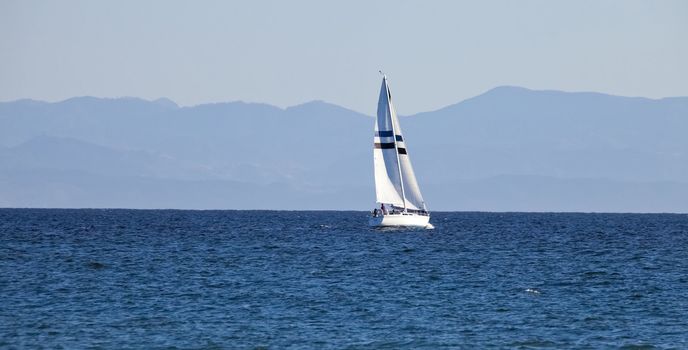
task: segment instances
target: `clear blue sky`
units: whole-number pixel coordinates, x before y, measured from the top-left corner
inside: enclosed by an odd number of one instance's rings
[[[264,102],[284,107],[319,98],[372,115],[375,110],[379,83],[378,68],[387,72],[400,114],[407,114],[440,108],[500,85],[517,85],[537,89],[556,89],[570,91],[596,91],[621,95],[655,97],[688,95],[688,1],[337,1],[177,1],[5,1],[0,1],[0,101],[29,98],[53,101],[84,95],[108,97],[135,96],[150,99],[166,96],[183,105],[236,100]]]

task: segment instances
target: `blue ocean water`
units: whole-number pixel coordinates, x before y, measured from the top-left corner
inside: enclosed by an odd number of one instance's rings
[[[381,230],[366,228],[367,212],[350,212],[77,210],[0,209],[0,348],[173,348],[305,349],[574,348],[688,348],[688,214],[616,214],[433,213],[434,230]]]

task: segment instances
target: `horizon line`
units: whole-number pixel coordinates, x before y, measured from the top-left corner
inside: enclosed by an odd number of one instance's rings
[[[245,209],[223,208],[135,208],[113,207],[0,207],[0,210],[89,210],[138,211],[243,211],[280,212],[346,212],[369,213],[371,210],[359,210],[351,209],[347,210],[325,209]],[[492,214],[577,214],[602,215],[688,215],[688,212],[618,212],[596,211],[492,211],[470,210],[434,210],[430,213],[469,213]]]

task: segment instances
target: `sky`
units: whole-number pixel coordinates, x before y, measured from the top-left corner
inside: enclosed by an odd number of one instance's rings
[[[688,1],[337,1],[70,1],[0,0],[0,102],[26,98],[57,101],[76,96],[169,98],[181,105],[228,101],[262,102],[284,107],[320,99],[371,115],[375,114],[381,69],[388,75],[398,112],[403,115],[438,109],[502,85],[570,91],[594,91],[618,95],[656,98],[688,95]]]

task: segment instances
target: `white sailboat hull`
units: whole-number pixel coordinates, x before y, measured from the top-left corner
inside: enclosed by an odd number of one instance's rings
[[[393,214],[381,215],[370,217],[369,221],[369,225],[375,227],[429,227],[429,216],[408,213],[406,214]]]

